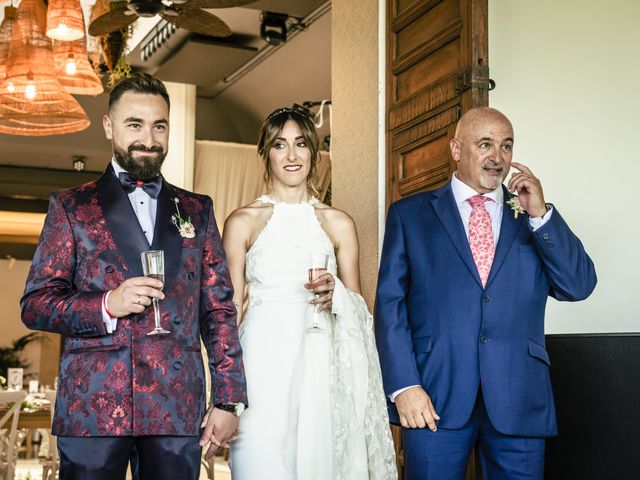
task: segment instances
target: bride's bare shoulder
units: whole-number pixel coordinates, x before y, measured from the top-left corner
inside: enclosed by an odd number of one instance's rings
[[[353,219],[345,212],[341,210],[323,203],[318,203],[316,206],[316,212],[321,218],[327,222],[333,223],[344,224],[348,224],[353,223]]]
[[[270,216],[273,209],[272,205],[263,203],[259,200],[256,200],[251,203],[235,210],[228,216],[225,222],[225,230],[228,228],[242,228],[252,230],[257,226],[262,225]]]
[[[355,223],[351,216],[341,210],[322,203],[316,205],[317,215],[324,227],[332,238],[337,240],[346,236],[352,236],[356,233]]]

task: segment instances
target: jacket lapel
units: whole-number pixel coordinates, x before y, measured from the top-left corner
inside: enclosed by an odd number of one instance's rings
[[[150,248],[149,243],[139,223],[126,193],[115,175],[113,168],[110,164],[97,183],[98,198],[106,221],[111,232],[119,252],[125,259],[130,276],[142,276],[140,253]]]
[[[182,248],[182,239],[177,228],[171,221],[171,216],[176,213],[174,200],[176,197],[176,192],[167,182],[163,180],[163,184],[157,199],[157,207],[152,249],[155,250],[164,250],[165,274],[165,283],[164,290],[166,291],[176,277],[180,267]]]
[[[503,185],[504,196],[502,216],[499,239],[497,245],[491,270],[487,283],[488,286],[492,280],[496,275],[510,251],[519,231],[526,223],[526,214],[520,214],[516,220],[510,207],[507,203],[512,196]]]
[[[463,223],[452,192],[450,182],[442,188],[437,197],[431,200],[432,205],[441,222],[457,251],[459,255],[478,284],[482,286],[476,266],[472,256],[468,241],[465,233]]]

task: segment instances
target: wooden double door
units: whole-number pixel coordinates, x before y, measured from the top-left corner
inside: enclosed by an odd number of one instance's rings
[[[487,20],[488,14],[488,0],[387,0],[387,56],[386,71],[387,99],[386,122],[387,148],[386,193],[387,205],[403,197],[420,191],[433,189],[447,182],[456,169],[449,152],[449,140],[453,138],[457,121],[464,112],[475,106],[488,106],[488,93],[491,83],[489,76]],[[393,427],[399,469],[402,475],[403,455],[399,428]],[[476,457],[472,454],[467,479],[480,478]]]

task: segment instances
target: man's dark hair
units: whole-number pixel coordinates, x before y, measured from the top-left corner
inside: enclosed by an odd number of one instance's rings
[[[165,100],[168,108],[170,108],[170,99],[163,82],[146,73],[134,73],[130,78],[125,78],[116,84],[111,91],[109,97],[109,111],[125,92],[130,91],[135,93],[159,95]]]

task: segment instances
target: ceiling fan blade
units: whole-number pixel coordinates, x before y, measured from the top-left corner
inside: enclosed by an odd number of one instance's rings
[[[206,8],[227,8],[240,6],[255,2],[257,0],[189,0],[189,5],[193,7]]]
[[[166,21],[176,26],[199,34],[217,37],[225,37],[230,36],[232,32],[226,23],[216,16],[193,6],[190,2],[189,4],[175,5],[172,8],[178,11],[178,15],[172,15],[161,11],[160,16]]]
[[[113,10],[96,18],[90,23],[88,31],[91,36],[99,36],[119,30],[129,25],[139,18],[137,15],[125,8],[121,9]]]

